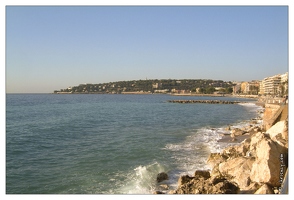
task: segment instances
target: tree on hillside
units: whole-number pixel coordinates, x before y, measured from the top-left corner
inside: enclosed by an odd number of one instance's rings
[[[213,94],[215,92],[215,88],[213,87],[209,87],[207,88],[206,89],[206,94]]]

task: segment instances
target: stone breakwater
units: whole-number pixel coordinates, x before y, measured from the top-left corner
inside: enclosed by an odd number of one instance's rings
[[[191,103],[198,103],[213,104],[235,104],[242,103],[239,101],[230,101],[214,100],[170,100],[166,102],[173,103],[180,103],[184,104]],[[245,103],[245,102],[241,102],[243,103]]]
[[[241,194],[279,194],[284,190],[283,183],[285,175],[288,171],[288,116],[285,120],[279,121],[267,130],[264,130],[262,125],[251,124],[248,127],[232,129],[228,126],[227,130],[231,132],[230,136],[232,140],[239,137],[247,135],[248,137],[238,144],[234,146],[230,146],[226,148],[220,153],[211,153],[207,160],[207,164],[210,165],[210,170],[196,170],[193,176],[186,175],[182,176],[178,179],[178,188],[170,191],[166,190],[156,190],[153,194]],[[168,186],[160,183],[168,178],[167,174],[162,173],[158,175],[157,183],[161,188],[168,188]]]

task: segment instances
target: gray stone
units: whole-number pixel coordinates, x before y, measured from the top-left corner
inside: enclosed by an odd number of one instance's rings
[[[164,180],[168,180],[168,176],[167,173],[163,172],[162,172],[158,174],[157,177],[157,181],[158,183],[164,181]]]

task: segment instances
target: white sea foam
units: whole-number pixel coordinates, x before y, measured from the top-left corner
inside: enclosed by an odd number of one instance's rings
[[[239,105],[247,107],[249,109],[251,110],[249,111],[257,112],[255,111],[260,111],[264,110],[264,108],[260,106],[255,104],[256,103],[245,102],[247,103],[239,103]]]
[[[127,175],[127,179],[122,187],[119,188],[119,193],[126,194],[151,194],[156,188],[156,180],[157,174],[161,172],[165,172],[167,169],[161,164],[157,162],[153,163],[145,166],[141,165],[137,167]]]

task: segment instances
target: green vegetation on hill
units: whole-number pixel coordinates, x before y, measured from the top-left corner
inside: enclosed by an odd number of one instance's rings
[[[80,84],[79,86],[75,86],[59,90],[55,90],[54,93],[113,93],[136,92],[163,93],[183,93],[194,92],[204,94],[211,94],[215,92],[226,93],[231,93],[232,91],[233,83],[220,80],[196,79],[184,79],[180,80],[172,79],[155,79],[153,80],[142,80],[122,81],[105,83],[93,84]]]

